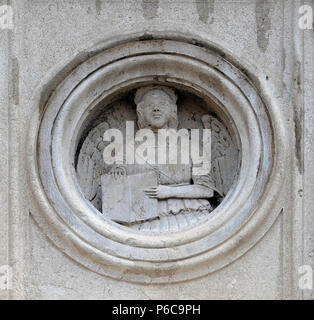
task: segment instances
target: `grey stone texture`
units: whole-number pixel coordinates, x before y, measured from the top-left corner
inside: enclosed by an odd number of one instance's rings
[[[13,30],[0,29],[0,267],[9,266],[9,288],[0,287],[0,299],[307,299],[314,299],[314,290],[299,288],[299,267],[305,265],[314,267],[314,146],[313,71],[314,31],[300,29],[298,23],[300,17],[299,8],[305,3],[314,7],[313,1],[285,0],[224,1],[204,0],[158,0],[154,1],[136,0],[121,1],[101,0],[1,0],[0,5],[10,5],[14,12]],[[233,249],[223,248],[221,243],[211,257],[200,256],[202,267],[191,261],[191,270],[183,263],[173,270],[162,264],[166,276],[158,276],[158,262],[152,262],[153,271],[149,271],[144,259],[153,256],[150,250],[145,254],[134,249],[133,242],[140,241],[149,247],[151,239],[144,235],[135,240],[128,238],[124,244],[130,247],[130,255],[139,255],[143,266],[132,261],[132,256],[125,257],[130,268],[119,268],[109,252],[105,259],[99,247],[114,251],[119,245],[110,237],[98,238],[84,229],[86,225],[73,223],[82,237],[89,237],[88,247],[74,237],[69,228],[73,216],[67,215],[67,223],[60,222],[58,207],[52,200],[53,186],[48,180],[37,187],[36,165],[51,161],[43,154],[36,155],[37,145],[30,141],[39,131],[39,125],[45,116],[46,100],[55,103],[68,89],[57,87],[66,78],[72,86],[94,63],[92,59],[109,44],[120,45],[128,53],[127,39],[136,39],[139,43],[159,39],[159,46],[166,37],[170,41],[184,42],[189,44],[207,52],[206,43],[225,52],[222,58],[232,62],[231,70],[237,69],[251,81],[252,86],[263,98],[271,126],[267,126],[263,110],[255,120],[261,128],[260,133],[248,129],[245,138],[266,136],[265,149],[261,151],[266,182],[258,185],[263,195],[255,197],[248,205],[253,215],[248,226],[241,222],[240,228],[226,245]],[[43,130],[40,136],[41,146],[52,137]],[[127,237],[127,231],[108,224],[108,228]],[[259,143],[254,146],[244,146],[243,152],[257,152]],[[192,229],[183,237],[182,242],[200,232]],[[188,250],[177,253],[167,247],[165,251],[171,257],[175,254],[187,254]],[[267,162],[274,170],[273,178],[268,180]],[[84,223],[92,223],[88,214],[81,211]],[[186,66],[186,78],[195,79],[190,69]],[[68,202],[79,211],[80,201]],[[136,71],[126,68],[124,78]],[[181,73],[173,61],[173,74]],[[65,186],[64,195],[71,198],[71,192]],[[48,166],[38,168],[42,176]],[[252,171],[253,162],[243,167]],[[220,82],[227,87],[225,74]],[[271,152],[266,151],[273,141],[274,147]],[[167,241],[177,241],[171,233]],[[198,248],[190,245],[191,255]],[[105,262],[114,269],[107,272]],[[240,101],[240,93],[231,102]],[[145,72],[143,64],[137,73]],[[0,272],[0,285],[5,276]],[[103,51],[110,58],[110,49]],[[236,121],[242,121],[240,116],[235,115]],[[37,156],[45,159],[37,163]],[[235,224],[241,219],[229,220]],[[179,276],[168,272],[176,270]],[[204,268],[204,261],[208,261],[208,267]],[[165,253],[161,250],[160,261]],[[242,190],[248,192],[249,185]],[[83,69],[76,69],[82,63]],[[54,199],[59,202],[58,193]]]

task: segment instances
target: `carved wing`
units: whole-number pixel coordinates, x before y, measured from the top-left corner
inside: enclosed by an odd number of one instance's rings
[[[77,175],[79,184],[84,195],[86,199],[90,201],[99,211],[102,211],[102,205],[101,200],[102,196],[101,191],[101,176],[105,170],[105,164],[102,157],[102,154],[105,147],[105,143],[103,141],[103,134],[109,127],[108,122],[103,122],[90,131],[81,148],[79,155],[77,166]]]
[[[126,108],[121,104],[121,109],[115,108],[116,117],[111,116],[109,122],[105,121],[100,124],[90,131],[81,148],[78,159],[77,168],[77,174],[78,180],[85,198],[91,202],[101,213],[102,211],[102,204],[101,175],[109,170],[105,164],[102,157],[103,151],[107,143],[103,142],[103,135],[105,131],[111,127],[119,128],[123,128],[121,112]],[[209,115],[201,116],[202,124],[192,118],[182,125],[184,127],[199,128],[204,127],[212,130],[212,168],[211,173],[216,187],[224,197],[230,187],[237,173],[238,165],[238,151],[229,133],[224,125],[216,118]],[[189,215],[185,217],[182,215],[165,217],[168,226],[167,230],[156,220],[156,224],[148,222],[142,224],[131,226],[133,229],[155,231],[159,232],[180,230],[183,225],[187,226],[202,222],[208,216],[204,213],[197,215]],[[126,118],[132,119],[137,117],[129,113]]]
[[[235,177],[237,173],[238,163],[238,151],[235,147],[230,135],[224,125],[216,118],[207,114],[202,117],[202,121],[205,128],[211,129],[212,135],[212,174],[215,181],[216,188],[221,191],[222,195],[225,196],[228,190],[233,182]]]

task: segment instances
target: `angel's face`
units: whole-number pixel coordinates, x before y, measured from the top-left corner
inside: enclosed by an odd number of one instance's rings
[[[169,96],[165,93],[161,91],[154,91],[147,93],[144,97],[142,101],[143,103],[143,107],[142,111],[143,113],[143,117],[145,121],[151,128],[156,129],[166,128],[168,124],[170,118],[171,112],[171,104],[172,102]]]

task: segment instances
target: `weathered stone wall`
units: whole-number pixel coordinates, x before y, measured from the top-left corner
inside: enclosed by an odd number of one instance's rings
[[[0,5],[10,5],[13,10],[13,29],[0,28],[0,204],[0,266],[8,266],[12,275],[10,291],[0,287],[0,299],[232,299],[314,299],[313,290],[300,290],[298,267],[305,265],[314,267],[314,217],[312,210],[314,203],[314,192],[313,71],[314,29],[301,30],[298,23],[300,18],[299,7],[305,3],[314,7],[313,1],[296,1],[290,0],[270,1],[256,0],[252,1],[176,0],[130,0],[126,1],[88,0],[19,0],[0,1]],[[155,33],[188,38],[201,47],[201,41],[209,42],[220,48],[242,66],[256,88],[267,101],[275,105],[284,134],[285,141],[290,141],[287,153],[274,156],[286,163],[285,179],[274,205],[278,217],[253,247],[220,269],[200,278],[177,283],[155,284],[143,284],[114,279],[90,270],[62,252],[34,216],[40,216],[42,208],[37,202],[30,186],[33,178],[26,163],[29,158],[28,133],[33,124],[34,115],[39,119],[43,114],[43,107],[33,101],[46,101],[51,91],[78,64],[94,54],[90,48],[101,48],[104,41],[116,41],[137,35],[138,39],[149,40]],[[53,233],[56,225],[50,225],[49,233]]]

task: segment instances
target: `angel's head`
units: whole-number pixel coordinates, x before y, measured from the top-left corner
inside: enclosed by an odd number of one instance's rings
[[[138,89],[135,95],[135,102],[137,106],[138,125],[140,129],[145,128],[157,129],[168,128],[177,128],[178,124],[177,111],[177,97],[173,89],[163,86],[150,86]]]

